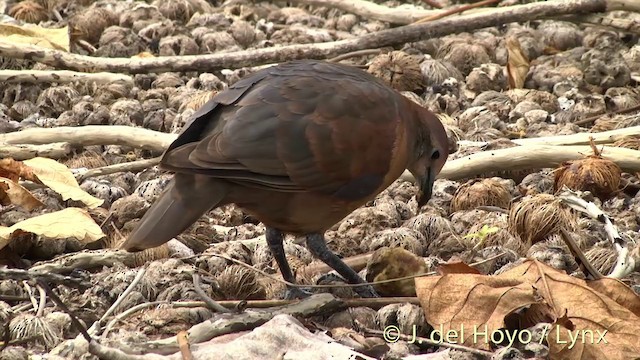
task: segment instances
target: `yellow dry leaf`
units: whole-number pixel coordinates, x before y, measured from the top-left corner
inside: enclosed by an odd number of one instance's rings
[[[506,46],[508,53],[507,72],[510,89],[523,88],[530,66],[529,60],[523,51],[517,38],[513,37],[508,37],[506,41]]]
[[[0,177],[0,204],[5,205],[14,204],[22,207],[28,211],[32,210],[43,205],[40,201],[33,196],[29,191],[17,183],[7,178]]]
[[[66,26],[58,29],[46,28],[31,24],[18,25],[8,24],[0,24],[0,42],[15,44],[23,44],[33,45],[46,48],[58,50],[69,51],[70,43],[68,28]]]
[[[17,223],[9,227],[0,226],[0,250],[11,242],[14,232],[18,231],[29,232],[49,238],[74,238],[87,243],[101,239],[105,235],[86,210],[72,207],[63,210],[34,217],[28,219]]]
[[[83,202],[90,208],[94,208],[100,206],[104,201],[93,196],[81,189],[71,171],[64,165],[54,160],[40,157],[36,157],[22,162],[31,168],[36,176],[43,184],[60,194],[64,200],[70,199]]]

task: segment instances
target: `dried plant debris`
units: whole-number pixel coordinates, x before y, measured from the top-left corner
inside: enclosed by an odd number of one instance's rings
[[[594,154],[584,158],[562,164],[560,168],[556,169],[554,187],[557,192],[566,187],[575,191],[589,191],[602,200],[606,200],[617,194],[620,188],[621,176],[622,172],[619,166],[615,162],[603,158],[596,146],[592,142],[592,146]]]

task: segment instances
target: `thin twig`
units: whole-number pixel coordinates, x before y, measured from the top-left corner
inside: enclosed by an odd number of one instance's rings
[[[94,323],[89,330],[90,333],[97,335],[100,333],[100,329],[106,318],[110,316],[115,310],[133,290],[138,284],[142,279],[146,273],[146,267],[144,266],[138,270],[138,272],[135,277],[131,283],[127,288],[118,298],[99,320]],[[107,336],[103,335],[102,337]]]
[[[361,56],[373,55],[377,55],[381,53],[383,49],[366,49],[364,50],[360,50],[351,52],[344,54],[339,55],[328,60],[326,61],[331,62],[338,62],[349,58]]]
[[[498,3],[502,0],[484,0],[479,2],[471,4],[461,6],[444,11],[436,14],[430,15],[414,22],[412,25],[418,24],[431,21],[437,20],[453,14],[459,13],[476,8],[482,7],[486,5],[490,5],[496,3]]]
[[[297,284],[289,282],[281,278],[274,276],[241,261],[224,255],[216,254],[207,254],[206,256],[215,256],[235,263],[258,273],[274,281],[276,281],[292,287],[315,288],[326,288],[349,287],[358,287],[368,285],[373,285],[389,283],[412,279],[425,276],[430,276],[438,274],[435,271],[426,273],[415,274],[413,275],[396,278],[382,280],[370,282],[366,282],[355,284],[346,283],[342,284],[327,284],[319,285]],[[489,258],[470,264],[471,267],[492,261],[505,255],[505,253],[503,252]],[[200,256],[205,256],[204,253]]]
[[[45,291],[56,305],[60,307],[63,311],[69,315],[72,323],[76,328],[82,335],[87,342],[91,343],[93,339],[91,337],[85,328],[75,315],[42,279],[38,279],[37,282]]]
[[[231,313],[228,309],[220,305],[210,297],[206,293],[202,288],[200,282],[200,278],[199,273],[195,272],[192,274],[192,278],[195,291],[206,304],[210,310],[222,313]]]
[[[603,276],[588,260],[571,235],[564,229],[560,227],[560,234],[565,243],[573,255],[582,266],[583,270],[587,276],[594,280],[598,280],[603,278]]]
[[[74,169],[76,180],[80,183],[88,178],[93,177],[117,173],[120,172],[134,172],[141,171],[156,165],[160,162],[161,157],[155,157],[155,158],[139,160],[123,163],[110,165],[87,170],[83,169]]]
[[[584,119],[574,122],[573,124],[580,126],[592,123],[593,122],[601,117],[605,115],[611,115],[624,114],[636,111],[640,111],[640,105],[639,105],[628,108],[609,112],[604,112]]]
[[[39,300],[38,307],[35,317],[39,317],[43,315],[47,300],[46,290],[41,286],[37,283],[36,282],[36,287],[38,291],[39,295]]]

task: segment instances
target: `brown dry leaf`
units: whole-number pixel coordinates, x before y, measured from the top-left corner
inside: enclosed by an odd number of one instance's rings
[[[464,273],[455,273],[441,276],[428,276],[415,279],[416,292],[428,323],[443,334],[451,334],[450,329],[456,336],[456,343],[483,349],[489,349],[490,336],[477,335],[488,330],[488,334],[503,327],[506,316],[519,309],[538,302],[535,289],[529,284],[515,278]]]
[[[54,160],[40,157],[36,157],[22,162],[31,168],[33,172],[42,183],[61,195],[64,201],[70,199],[80,201],[87,205],[91,209],[99,206],[105,201],[92,196],[81,189],[71,171],[64,165]]]
[[[105,236],[101,229],[93,220],[86,210],[74,207],[34,217],[28,219],[17,223],[9,227],[0,226],[0,250],[11,242],[13,233],[17,231],[29,232],[51,238],[75,238],[86,243],[98,240]]]
[[[506,39],[506,46],[508,53],[507,69],[509,85],[510,89],[523,88],[530,66],[529,60],[523,51],[517,38],[511,36]]]
[[[552,359],[630,359],[640,356],[640,317],[636,314],[640,298],[622,284],[606,279],[588,283],[533,260],[529,260],[518,266],[497,276],[483,276],[471,274],[450,274],[442,276],[416,278],[416,290],[428,322],[437,330],[441,326],[445,334],[451,329],[459,335],[464,328],[464,344],[479,348],[488,348],[487,342],[480,336],[473,341],[474,327],[487,330],[491,334],[504,326],[504,317],[520,307],[533,304],[525,313],[528,318],[535,319],[551,318],[556,322],[547,334]],[[572,346],[572,339],[578,339]]]
[[[14,182],[18,182],[20,178],[28,180],[34,180],[35,176],[30,168],[22,163],[11,158],[0,159],[0,177],[7,178]]]
[[[5,23],[0,25],[0,42],[15,44],[22,44],[33,45],[46,48],[58,50],[69,51],[70,41],[67,26],[58,29],[50,28],[46,28],[31,24],[16,25]]]
[[[615,301],[620,305],[628,309],[640,318],[640,297],[628,286],[619,280],[605,277],[599,280],[588,281],[587,285],[600,293],[605,295]]]
[[[0,204],[5,205],[14,204],[23,207],[25,210],[30,211],[38,207],[43,206],[43,204],[37,199],[26,189],[20,185],[18,183],[6,178],[0,177]]]
[[[481,274],[480,271],[468,265],[461,261],[457,261],[455,262],[451,262],[438,265],[437,268],[438,273],[442,275],[449,274],[463,273],[470,274]]]
[[[629,309],[603,293],[599,292],[594,288],[607,288],[607,293],[611,294],[612,284],[601,281],[592,288],[585,281],[571,276],[536,261],[529,261],[498,276],[520,279],[533,285],[555,314],[556,322],[566,328],[569,324],[573,335],[579,334],[578,344],[571,345],[568,335],[562,331],[561,326],[550,329],[548,341],[552,358],[565,359],[630,359],[640,355],[640,318]],[[636,305],[639,300],[637,295],[627,293],[621,298],[630,297],[626,300]],[[604,332],[606,343],[598,340]],[[592,334],[595,338],[592,342],[590,338]],[[561,320],[566,316],[566,321]]]

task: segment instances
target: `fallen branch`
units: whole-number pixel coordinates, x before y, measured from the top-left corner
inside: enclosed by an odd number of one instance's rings
[[[447,162],[437,178],[456,180],[477,176],[487,173],[499,171],[547,168],[552,168],[566,161],[581,159],[587,154],[592,153],[591,146],[562,146],[529,145],[496,150],[485,151]],[[603,157],[616,163],[623,171],[631,173],[640,172],[640,151],[625,148],[613,147],[603,147]],[[400,178],[410,181],[414,181],[412,175],[406,170]]]
[[[93,145],[114,145],[129,146],[149,150],[156,152],[163,152],[177,136],[177,134],[170,134],[136,127],[112,125],[89,125],[91,126],[75,127],[39,128],[31,128],[16,132],[4,134],[0,134],[0,144],[47,144],[64,141],[74,146],[82,147]]]
[[[28,59],[49,65],[57,68],[91,72],[102,71],[125,73],[139,73],[172,71],[177,72],[240,68],[299,59],[324,59],[355,51],[401,44],[494,26],[515,22],[521,22],[554,16],[582,13],[595,13],[619,9],[619,6],[633,6],[621,1],[601,0],[568,0],[543,2],[499,8],[494,10],[439,20],[422,24],[404,26],[385,30],[350,39],[314,44],[302,44],[214,54],[147,58],[101,58],[79,55],[33,46],[0,42],[0,57]]]
[[[76,180],[80,183],[87,178],[123,172],[138,172],[156,165],[160,162],[160,157],[156,157],[156,158],[139,160],[123,163],[105,166],[92,169],[74,169]]]
[[[124,82],[133,85],[133,77],[123,74],[111,73],[105,72],[91,73],[77,72],[65,70],[0,70],[0,82],[5,83],[61,83],[82,82],[104,84],[109,84],[113,82]]]
[[[68,273],[78,269],[93,269],[104,266],[114,266],[118,264],[124,264],[132,267],[135,263],[135,253],[108,249],[105,250],[86,251],[60,256],[51,260],[43,261],[32,266],[30,270],[45,273]]]
[[[73,147],[67,142],[56,142],[38,145],[28,144],[18,144],[14,145],[2,144],[0,141],[0,158],[12,158],[15,160],[25,160],[37,157],[44,157],[54,159],[59,159],[64,158],[70,155]]]
[[[69,285],[78,286],[87,288],[92,286],[90,282],[88,282],[88,278],[82,278],[75,276],[67,276],[32,269],[27,270],[6,268],[0,267],[0,279],[27,280],[37,281],[39,279],[49,283]]]
[[[30,144],[50,144],[58,142],[65,142],[75,147],[81,147],[93,145],[120,145],[149,150],[157,152],[162,152],[177,138],[178,134],[165,133],[142,128],[117,125],[91,125],[79,127],[33,128],[5,134],[0,134],[0,143],[17,145]],[[597,133],[581,133],[575,134],[510,140],[519,145],[589,145],[591,137],[596,144],[609,144],[628,136],[640,135],[640,126],[635,126]],[[481,147],[488,144],[487,142],[478,142],[460,141],[459,144],[467,146],[476,146]],[[149,166],[156,165],[149,159]],[[133,163],[129,166],[136,166],[140,163]]]
[[[265,323],[276,315],[281,314],[286,314],[305,317],[331,313],[344,307],[344,303],[329,293],[323,293],[314,295],[295,303],[282,307],[248,312],[249,311],[238,314],[221,314],[214,318],[192,326],[188,331],[188,336],[191,344],[196,344],[204,342],[221,335],[246,330],[250,330]],[[135,345],[135,353],[152,353],[169,354],[179,351],[177,342],[177,338],[175,336],[167,338]]]

